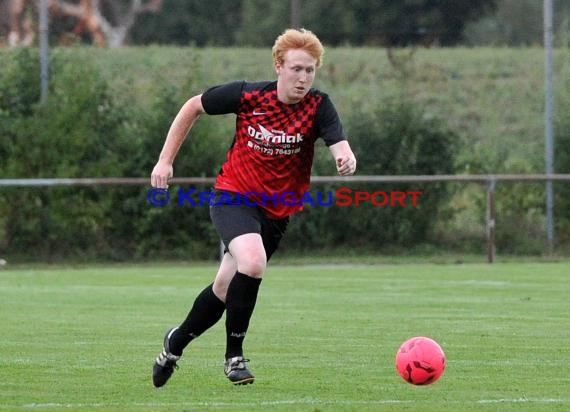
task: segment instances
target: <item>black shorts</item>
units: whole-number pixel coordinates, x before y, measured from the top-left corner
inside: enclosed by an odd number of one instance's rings
[[[213,223],[224,244],[227,252],[229,243],[238,236],[249,233],[257,233],[261,235],[266,254],[268,260],[278,247],[280,241],[285,233],[289,221],[288,217],[281,219],[272,219],[268,218],[262,209],[257,206],[251,206],[237,201],[237,194],[214,189],[214,195],[210,209],[210,215]],[[229,196],[232,200],[232,205],[225,201]],[[223,193],[224,195],[224,202],[219,202]]]

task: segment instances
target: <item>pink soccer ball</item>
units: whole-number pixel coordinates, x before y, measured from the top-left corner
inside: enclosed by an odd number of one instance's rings
[[[399,348],[396,355],[395,364],[397,370],[400,376],[407,382],[414,385],[428,385],[434,383],[440,378],[444,371],[446,362],[445,355],[440,345],[433,339],[426,337],[413,337],[404,342]]]

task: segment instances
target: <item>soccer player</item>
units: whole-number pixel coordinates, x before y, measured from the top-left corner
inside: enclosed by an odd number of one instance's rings
[[[153,368],[153,383],[157,388],[163,386],[171,376],[187,345],[219,321],[225,312],[226,344],[224,373],[233,384],[248,384],[255,380],[243,353],[243,343],[256,302],[259,288],[268,261],[277,248],[288,224],[289,216],[302,210],[302,203],[293,206],[289,195],[287,202],[282,202],[281,194],[292,194],[299,200],[308,189],[316,139],[321,137],[330,150],[340,176],[352,175],[356,168],[356,159],[348,143],[336,110],[327,94],[312,88],[317,68],[321,66],[324,49],[319,39],[309,30],[288,29],[277,38],[272,50],[277,81],[249,82],[237,81],[213,87],[187,101],[173,120],[157,163],[152,171],[151,186],[167,189],[173,173],[173,162],[190,129],[200,115],[236,114],[236,125],[234,138],[214,185],[213,204],[210,209],[211,218],[225,246],[225,251],[214,281],[197,296],[186,318],[179,326],[168,330],[164,338],[162,351],[156,359]]]

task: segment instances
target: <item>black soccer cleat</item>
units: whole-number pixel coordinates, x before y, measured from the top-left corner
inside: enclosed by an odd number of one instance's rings
[[[171,328],[166,334],[164,338],[163,349],[156,359],[153,368],[153,373],[152,377],[154,386],[158,388],[166,384],[166,383],[172,375],[175,368],[178,368],[177,362],[182,356],[177,356],[170,353],[169,344],[169,339],[172,334],[177,328]]]
[[[247,367],[248,359],[245,359],[241,356],[235,356],[237,357],[230,358],[225,361],[224,367],[224,371],[228,379],[235,385],[244,385],[249,384],[254,382],[254,377],[250,370]]]

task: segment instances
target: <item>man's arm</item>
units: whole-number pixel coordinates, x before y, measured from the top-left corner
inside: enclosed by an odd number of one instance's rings
[[[168,188],[168,183],[173,175],[173,163],[178,152],[181,146],[197,118],[205,112],[201,100],[201,94],[189,99],[182,107],[176,116],[171,125],[157,163],[154,168],[151,175],[151,186],[161,188]]]
[[[356,159],[351,149],[349,144],[347,140],[343,140],[330,146],[328,146],[335,160],[337,171],[340,176],[346,176],[354,174],[356,167]]]

